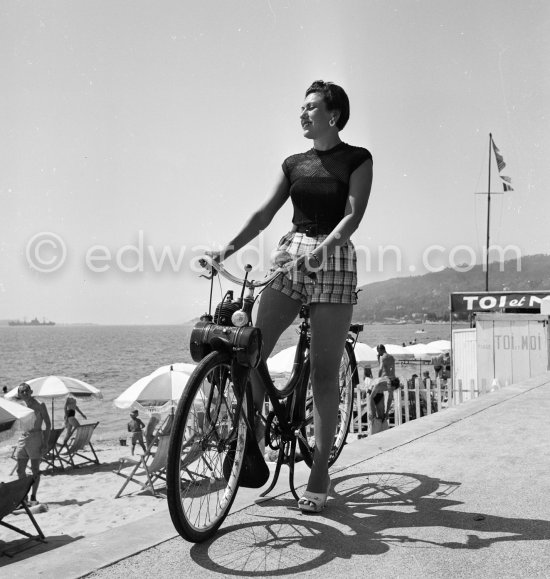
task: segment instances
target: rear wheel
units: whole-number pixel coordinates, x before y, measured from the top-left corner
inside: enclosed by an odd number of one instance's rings
[[[330,453],[328,467],[332,466],[337,459],[345,445],[353,412],[353,402],[354,387],[357,382],[357,371],[354,353],[350,343],[346,342],[339,369],[339,398],[338,421],[332,448]],[[306,464],[311,467],[315,443],[315,428],[313,412],[313,396],[310,382],[308,386],[305,404],[306,425],[302,430],[303,440],[299,437],[299,446]]]
[[[213,536],[228,514],[237,493],[246,445],[247,428],[244,416],[252,417],[250,396],[244,395],[240,417],[236,417],[239,396],[231,378],[230,355],[220,352],[212,352],[200,362],[189,379],[179,403],[172,428],[167,469],[167,494],[169,510],[174,526],[181,536],[192,542],[201,542]]]

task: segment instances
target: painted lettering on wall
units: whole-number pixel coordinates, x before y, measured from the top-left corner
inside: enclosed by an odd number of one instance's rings
[[[502,334],[500,335],[495,335],[494,338],[495,349],[500,350],[542,350],[542,340],[540,335],[530,336],[516,336],[509,334]]]

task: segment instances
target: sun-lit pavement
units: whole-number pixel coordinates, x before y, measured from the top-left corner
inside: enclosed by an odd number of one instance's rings
[[[79,577],[91,572],[93,578],[157,575],[164,577],[224,577],[229,576],[374,577],[550,577],[550,452],[550,423],[547,410],[550,406],[550,374],[505,389],[348,445],[332,472],[333,488],[327,508],[321,515],[301,515],[286,488],[286,477],[281,477],[271,501],[255,504],[259,491],[241,488],[234,509],[213,541],[195,546],[175,537],[168,515],[160,514],[143,520],[138,529],[122,527],[4,567],[11,577]],[[298,483],[305,484],[308,470],[301,465],[297,474]]]

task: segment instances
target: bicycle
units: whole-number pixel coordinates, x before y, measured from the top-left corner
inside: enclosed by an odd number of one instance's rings
[[[255,417],[265,423],[265,445],[278,452],[275,470],[271,484],[260,496],[266,496],[277,483],[282,465],[289,465],[289,488],[295,498],[299,498],[294,487],[294,466],[298,448],[306,464],[311,467],[313,461],[314,439],[313,400],[309,378],[309,346],[310,340],[309,307],[303,306],[300,313],[299,336],[292,371],[287,383],[281,388],[274,384],[261,354],[261,331],[251,323],[255,289],[268,287],[278,275],[286,273],[293,264],[278,267],[262,281],[248,280],[251,266],[246,266],[244,279],[236,277],[215,261],[206,258],[200,262],[210,273],[210,298],[209,313],[203,315],[192,331],[190,341],[191,356],[198,364],[188,381],[177,408],[172,428],[167,467],[167,494],[170,516],[179,535],[192,542],[201,542],[213,536],[228,514],[240,485],[259,489],[269,480],[269,471],[257,442],[255,432]],[[353,349],[363,325],[351,324],[340,366],[339,379],[340,401],[337,427],[328,465],[333,465],[345,445],[353,411],[354,388],[358,383],[357,367]],[[249,373],[255,368],[264,384],[270,408],[267,416],[256,414],[253,407]],[[227,292],[212,314],[212,298],[214,278],[217,273],[242,287],[240,297],[234,300],[232,289]]]

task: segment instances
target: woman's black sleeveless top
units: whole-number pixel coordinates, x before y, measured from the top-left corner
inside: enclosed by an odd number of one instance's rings
[[[299,226],[307,226],[315,224],[327,233],[335,227],[344,216],[346,204],[349,192],[349,183],[350,177],[354,170],[367,160],[373,157],[367,149],[350,145],[342,142],[331,149],[326,151],[312,149],[306,152],[290,156],[283,162],[282,169],[290,184],[290,196],[294,207],[293,224]]]

